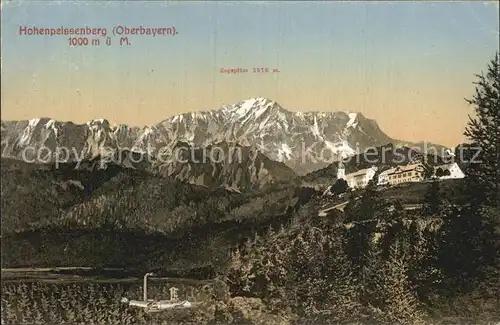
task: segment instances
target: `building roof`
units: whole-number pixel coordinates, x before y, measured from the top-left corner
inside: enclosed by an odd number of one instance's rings
[[[345,175],[345,177],[354,177],[363,175],[367,173],[368,171],[373,170],[377,171],[377,167],[376,166],[372,166],[372,167],[366,169],[362,169],[358,171],[351,173]]]
[[[400,166],[394,167],[396,168],[391,168],[382,172],[379,176],[382,175],[387,175],[392,174],[396,172],[403,172],[412,171],[414,170],[418,167],[423,167],[423,165],[419,163],[420,164],[415,164]]]
[[[386,170],[380,173],[379,176],[388,175],[394,171],[394,168],[392,168],[387,170]]]
[[[456,161],[455,163],[443,164],[444,165],[434,166],[434,170],[438,170],[436,169],[440,168],[444,170],[445,169],[449,169],[455,165],[457,165]]]

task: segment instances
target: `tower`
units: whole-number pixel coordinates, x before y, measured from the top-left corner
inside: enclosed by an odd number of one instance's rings
[[[178,299],[178,288],[174,287],[172,287],[169,289],[170,293],[170,300],[173,301],[177,301]]]
[[[147,273],[144,275],[143,282],[143,300],[146,301],[147,301],[147,280],[148,276],[150,276],[155,275],[152,273]]]
[[[339,164],[337,174],[337,179],[345,179],[345,167],[342,161],[339,161]]]

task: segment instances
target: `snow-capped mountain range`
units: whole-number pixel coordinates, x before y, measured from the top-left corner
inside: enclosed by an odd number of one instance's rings
[[[146,152],[154,156],[162,152],[168,152],[180,141],[185,142],[194,147],[204,147],[221,142],[236,143],[243,146],[255,147],[263,154],[273,160],[283,162],[300,175],[325,166],[342,157],[348,157],[369,147],[393,143],[397,145],[415,145],[390,138],[380,129],[375,121],[353,112],[292,112],[285,109],[276,102],[266,98],[252,98],[232,105],[225,105],[215,110],[189,113],[173,116],[153,126],[141,127],[131,127],[124,125],[111,125],[109,121],[104,119],[90,121],[85,124],[55,121],[49,118],[39,118],[26,121],[1,121],[2,157],[20,158],[31,161],[43,159],[49,151],[54,154],[57,148],[68,148],[75,159],[91,158],[121,149]],[[40,149],[44,146],[48,148],[45,153]]]

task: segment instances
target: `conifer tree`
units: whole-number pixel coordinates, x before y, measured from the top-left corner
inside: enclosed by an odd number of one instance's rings
[[[447,219],[442,229],[441,247],[439,251],[439,262],[447,280],[444,286],[451,291],[455,288],[458,293],[477,287],[477,283],[488,282],[497,275],[496,270],[500,270],[500,240],[498,232],[500,219],[500,91],[499,53],[488,65],[487,72],[477,76],[476,91],[472,99],[467,101],[473,106],[475,116],[470,118],[464,134],[470,139],[472,143],[468,150],[475,153],[467,168],[466,197],[467,201]]]
[[[372,313],[373,321],[383,324],[425,324],[424,320],[425,316],[421,309],[417,296],[410,283],[408,276],[408,265],[398,245],[391,247],[388,261],[375,258],[373,264],[369,266],[368,275],[368,287],[370,289],[367,296]]]
[[[424,198],[424,202],[422,208],[422,214],[425,216],[437,215],[440,211],[441,207],[440,208],[441,203],[439,183],[438,181],[433,181],[427,191]]]
[[[473,106],[474,112],[474,116],[469,116],[469,120],[464,135],[466,135],[472,143],[479,148],[479,155],[472,162],[468,170],[469,186],[472,195],[482,203],[497,206],[500,204],[500,77],[499,54],[498,51],[495,56],[488,65],[486,73],[477,75],[475,94],[472,99],[466,101]]]
[[[330,192],[334,194],[338,194],[345,193],[349,187],[347,182],[343,179],[339,179],[331,186],[330,191]]]

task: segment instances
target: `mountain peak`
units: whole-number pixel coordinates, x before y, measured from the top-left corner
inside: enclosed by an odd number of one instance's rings
[[[100,118],[102,119],[95,119],[87,122],[87,125],[92,126],[103,126],[110,127],[111,125],[111,123],[106,119]]]
[[[252,98],[245,100],[241,101],[244,102],[252,102],[267,103],[272,102],[276,102],[268,98],[264,97],[252,97]]]
[[[222,111],[237,119],[248,117],[252,115],[257,118],[264,114],[264,113],[270,109],[276,108],[281,109],[281,107],[274,101],[270,99],[263,97],[255,97],[245,100],[244,100],[232,105],[227,105],[222,107]]]
[[[251,98],[240,102],[235,105],[240,106],[237,112],[244,115],[247,113],[251,110],[257,108],[264,106],[272,106],[276,104],[277,103],[267,98],[261,97],[254,97],[256,98]]]
[[[349,121],[347,123],[346,128],[350,128],[349,127],[355,128],[358,124],[358,117],[359,113],[355,112],[348,112]]]

